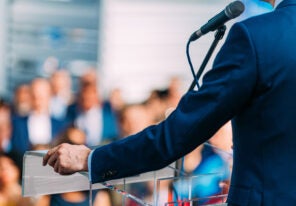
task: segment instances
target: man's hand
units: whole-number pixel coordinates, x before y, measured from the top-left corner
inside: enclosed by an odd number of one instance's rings
[[[88,171],[88,157],[91,151],[90,149],[83,145],[72,145],[64,143],[60,145],[49,150],[43,159],[43,164],[44,166],[48,164],[54,168],[54,171],[62,175],[67,175],[72,174],[79,171]]]

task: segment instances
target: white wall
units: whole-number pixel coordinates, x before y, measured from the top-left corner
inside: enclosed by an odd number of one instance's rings
[[[6,23],[7,1],[5,0],[0,0],[0,96],[5,95],[6,89],[6,79],[5,60],[5,48],[6,50],[5,43]]]
[[[169,79],[172,75],[179,75],[184,81],[184,90],[190,85],[192,78],[187,61],[185,53],[186,43],[192,32],[196,30],[216,14],[225,8],[230,1],[225,0],[206,2],[208,1],[171,1],[161,0],[157,1],[137,0],[105,0],[103,3],[103,13],[101,14],[103,21],[101,27],[103,36],[101,37],[102,59],[100,66],[103,72],[105,88],[118,87],[122,89],[124,98],[128,101],[132,102],[141,101],[146,98],[151,89],[166,87]],[[191,45],[191,56],[196,69],[199,67],[214,37],[214,33],[209,33]]]

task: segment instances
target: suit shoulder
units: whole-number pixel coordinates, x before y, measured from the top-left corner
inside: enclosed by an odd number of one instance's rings
[[[240,23],[245,26],[248,30],[252,32],[253,31],[257,33],[258,34],[260,34],[261,31],[266,31],[266,29],[270,27],[274,28],[275,24],[274,25],[275,16],[275,12],[271,12],[267,13],[252,17],[238,23],[238,24]]]

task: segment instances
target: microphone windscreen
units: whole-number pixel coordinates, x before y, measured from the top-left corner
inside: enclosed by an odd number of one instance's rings
[[[226,14],[228,18],[232,19],[237,17],[243,12],[245,8],[244,4],[240,1],[234,1],[225,8],[225,14]]]

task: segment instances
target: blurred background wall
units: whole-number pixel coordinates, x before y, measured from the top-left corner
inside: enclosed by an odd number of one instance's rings
[[[129,102],[137,102],[145,99],[152,89],[166,87],[170,78],[177,75],[183,82],[184,90],[188,87],[192,80],[185,53],[186,42],[190,35],[194,31],[223,9],[231,1],[227,0],[214,0],[210,1],[202,0],[2,0],[0,6],[0,94],[9,99],[15,87],[21,83],[28,82],[36,76],[48,76],[58,68],[65,68],[70,71],[74,83],[73,90],[76,90],[75,81],[87,67],[96,67],[99,75],[104,95],[108,95],[109,91],[115,88],[121,88],[124,99]],[[194,65],[198,68],[214,37],[214,33],[210,33],[191,45],[191,54]]]

